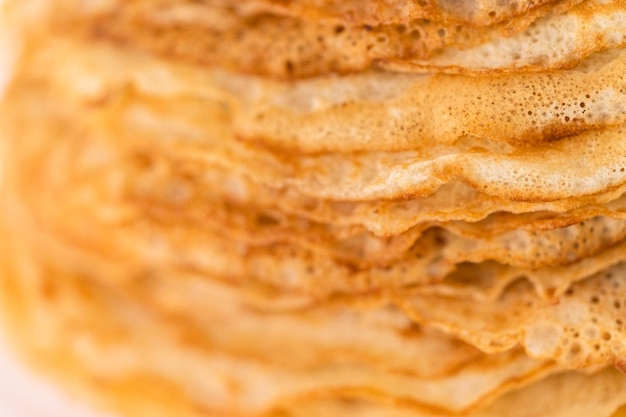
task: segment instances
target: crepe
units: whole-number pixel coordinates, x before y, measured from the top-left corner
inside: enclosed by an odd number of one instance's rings
[[[95,48],[100,43],[58,42],[49,39],[48,48],[33,54],[33,66],[45,66],[59,56],[66,57],[50,76],[64,96],[98,100],[109,89],[132,86],[131,90],[155,111],[167,112],[174,103],[167,98],[185,96],[176,106],[188,106],[189,114],[176,113],[178,118],[195,117],[200,106],[211,117],[215,117],[215,122],[195,125],[207,137],[230,134],[221,125],[224,119],[231,119],[233,133],[241,139],[288,153],[385,152],[400,151],[420,155],[444,154],[477,148],[502,153],[537,143],[549,144],[557,139],[596,128],[619,125],[623,121],[624,109],[623,69],[625,60],[623,49],[613,49],[591,55],[574,69],[555,72],[504,75],[493,77],[473,77],[442,75],[414,75],[372,71],[344,77],[327,76],[289,84],[167,62],[141,54],[124,53],[106,46]],[[123,67],[114,65],[118,58],[124,61]],[[221,106],[221,111],[207,111],[213,106]],[[240,152],[249,152],[242,146]]]
[[[559,416],[586,416],[591,415],[600,417],[607,416],[620,417],[623,410],[613,414],[623,401],[623,374],[610,369],[591,376],[572,373],[565,373],[548,378],[527,388],[505,395],[491,406],[466,414],[470,416],[483,417],[504,415],[529,417],[542,415]],[[409,416],[428,417],[440,415],[432,412],[417,413],[397,405],[382,405],[365,401],[345,401],[329,400],[325,402],[301,402],[286,410],[286,415],[301,417],[322,415],[327,416],[341,416],[346,414],[371,417],[378,416],[405,417]],[[571,393],[578,393],[574,397]]]
[[[410,321],[403,325],[401,318],[366,308],[362,314],[338,314],[330,310],[308,310],[296,315],[266,315],[241,311],[235,314],[240,319],[224,333],[211,326],[201,326],[188,319],[167,316],[136,296],[123,290],[109,290],[98,275],[98,271],[78,270],[72,272],[63,256],[48,257],[14,239],[3,253],[3,274],[20,278],[4,280],[3,294],[11,325],[22,329],[45,326],[46,331],[36,334],[23,333],[21,342],[45,355],[63,352],[87,367],[99,378],[116,380],[144,374],[160,376],[180,386],[204,406],[241,412],[260,413],[289,398],[305,398],[325,393],[364,396],[376,391],[381,398],[404,398],[419,409],[425,406],[451,410],[460,410],[494,397],[499,393],[530,382],[557,369],[550,362],[534,361],[516,352],[502,356],[499,360],[476,358],[473,350],[442,335],[438,343],[436,333],[410,331]],[[399,349],[398,364],[402,363],[401,357],[413,359],[398,367],[385,360],[390,354],[390,337],[379,335],[364,343],[355,343],[354,336],[367,338],[367,332],[342,332],[341,315],[347,328],[359,327],[388,332],[391,324],[409,327],[394,349]],[[203,310],[202,317],[222,320],[221,314],[232,317],[232,304],[217,302],[212,313]],[[403,352],[407,338],[428,338],[428,344],[415,343],[420,352]],[[259,327],[267,329],[266,339],[260,343],[251,344]],[[450,352],[450,363],[428,360],[428,354],[441,358],[445,349]],[[316,347],[315,352],[323,356],[307,358],[301,343]],[[343,354],[337,337],[344,338],[351,348]],[[464,388],[469,379],[475,384],[471,391]],[[334,348],[322,354],[324,342]],[[314,328],[321,325],[330,326],[325,332]],[[372,355],[379,348],[382,356]],[[415,362],[415,357],[423,357],[423,361]]]
[[[427,58],[436,52],[450,46],[466,48],[497,38],[504,32],[508,35],[520,32],[536,19],[548,13],[556,15],[576,4],[580,0],[561,0],[555,8],[552,3],[541,6],[515,19],[511,19],[487,28],[478,28],[460,23],[454,24],[418,19],[400,25],[388,24],[378,26],[360,25],[344,25],[334,22],[314,21],[263,13],[255,13],[243,16],[236,10],[239,6],[173,1],[161,1],[156,8],[153,2],[137,1],[115,8],[111,14],[97,15],[87,30],[96,36],[131,45],[168,57],[211,67],[215,66],[240,72],[284,79],[293,79],[335,73],[347,73],[362,70],[374,65],[378,62],[392,59],[405,60]],[[573,9],[574,23],[583,26],[585,11]],[[597,14],[611,15],[610,7],[595,5],[608,10],[597,10]],[[619,45],[619,41],[614,37],[604,45]],[[615,35],[621,33],[619,23],[615,21]]]
[[[3,182],[0,203],[0,317],[13,344],[29,363],[81,399],[121,417],[218,416],[296,417],[369,416],[620,416],[626,403],[622,278],[626,275],[626,186],[624,6],[621,1],[462,2],[262,0],[56,1],[29,0],[8,2],[3,32],[14,40],[17,65],[0,107],[0,155]]]
[[[353,25],[357,24],[376,25],[394,23],[402,23],[419,18],[434,20],[458,20],[475,25],[488,25],[526,12],[544,4],[549,4],[551,1],[541,1],[535,2],[525,1],[512,4],[502,4],[491,1],[476,1],[459,4],[445,1],[437,2],[393,1],[376,1],[358,2],[346,1],[339,3],[328,1],[300,1],[250,0],[239,2],[239,9],[244,13],[267,11],[278,14],[293,15],[310,19],[327,19]]]
[[[425,320],[432,325],[458,335],[484,351],[495,352],[506,350],[519,344],[524,346],[531,357],[556,359],[560,363],[573,368],[602,364],[612,364],[620,368],[623,355],[621,338],[622,332],[620,279],[624,273],[624,265],[620,264],[605,270],[579,283],[572,285],[557,304],[538,300],[528,284],[522,283],[512,286],[494,303],[478,303],[467,300],[456,300],[452,297],[440,298],[416,297],[398,301],[417,321]]]

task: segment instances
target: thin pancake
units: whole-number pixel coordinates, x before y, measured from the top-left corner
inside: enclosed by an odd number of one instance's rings
[[[423,153],[448,147],[463,149],[476,148],[503,152],[524,145],[548,142],[587,130],[622,123],[626,114],[623,72],[626,65],[626,53],[618,48],[591,55],[575,69],[543,73],[501,75],[496,77],[472,77],[445,75],[414,75],[372,71],[344,77],[324,77],[293,83],[276,82],[184,65],[108,47],[95,42],[55,41],[51,36],[32,58],[32,68],[51,68],[46,74],[66,97],[101,99],[104,94],[130,86],[140,94],[153,100],[159,97],[174,102],[176,97],[192,111],[194,102],[209,105],[211,101],[228,105],[226,114],[234,134],[240,139],[290,153],[355,152],[418,150]],[[196,121],[195,128],[208,134],[211,128]],[[90,85],[92,90],[80,90]],[[193,117],[178,113],[178,117]]]
[[[468,417],[536,417],[540,416],[563,417],[622,417],[622,413],[611,414],[626,401],[625,394],[626,390],[624,374],[615,370],[607,369],[590,375],[573,372],[567,372],[547,378],[532,385],[505,395],[487,407],[476,409],[464,415]],[[342,417],[347,415],[362,417],[439,417],[443,415],[435,412],[417,412],[402,406],[402,404],[383,404],[372,401],[353,401],[340,399],[327,398],[314,401],[297,402],[272,414],[268,414],[267,417]]]
[[[103,118],[98,127],[98,132],[108,132],[123,144],[150,140],[154,145],[166,149],[176,148],[176,153],[198,164],[217,164],[255,178],[260,183],[277,187],[289,187],[314,198],[348,200],[391,199],[427,196],[449,181],[460,180],[485,193],[518,201],[532,202],[579,198],[615,190],[626,183],[624,152],[620,151],[625,144],[622,125],[599,130],[593,130],[561,140],[529,148],[521,148],[511,153],[454,146],[450,149],[436,147],[433,154],[422,155],[418,152],[360,153],[346,159],[344,155],[328,154],[304,156],[300,158],[271,152],[235,141],[228,125],[228,115],[217,103],[203,102],[206,109],[205,125],[199,132],[190,120],[172,119],[172,103],[126,91],[119,100],[107,100],[92,107],[99,111]],[[207,121],[212,121],[212,136],[206,136]],[[117,97],[114,87],[106,87],[109,97]],[[587,160],[586,165],[571,165],[570,160]],[[201,143],[194,139],[198,133],[205,140]],[[82,103],[92,101],[87,97],[82,97]],[[211,106],[216,118],[211,120]],[[577,106],[584,111],[587,105]],[[153,141],[156,136],[164,140]]]
[[[621,46],[626,42],[625,37],[626,14],[624,10],[626,3],[619,1],[607,2],[597,1],[587,1],[561,14],[553,14],[536,21],[527,29],[510,37],[498,37],[475,47],[468,48],[448,47],[428,59],[391,59],[383,65],[387,69],[411,72],[437,72],[490,75],[504,72],[541,71],[552,69],[572,68],[578,65],[582,59],[594,52]]]
[[[626,271],[624,264],[619,264],[571,286],[557,304],[537,298],[531,285],[521,282],[512,286],[495,302],[478,303],[474,300],[452,297],[422,296],[398,298],[398,303],[418,322],[425,322],[455,335],[487,352],[501,352],[519,345],[523,346],[531,357],[556,359],[562,365],[572,368],[609,364],[623,368],[624,347],[623,336],[622,308],[624,288],[622,279]]]
[[[535,8],[552,2],[550,0],[534,1],[523,1],[509,4],[490,0],[474,1],[467,1],[461,4],[451,1],[427,1],[419,2],[412,0],[390,0],[344,1],[340,2],[324,0],[291,0],[287,1],[279,0],[248,0],[239,2],[238,8],[243,13],[249,14],[264,11],[310,19],[317,19],[335,21],[350,25],[358,25],[363,24],[373,26],[384,24],[403,24],[415,19],[425,19],[439,21],[460,21],[470,25],[485,26],[526,13]]]
[[[235,6],[218,6],[210,2],[196,3],[171,0],[158,2],[135,0],[115,9],[111,14],[98,16],[93,20],[81,16],[78,22],[86,21],[86,31],[94,34],[98,40],[106,39],[175,60],[192,63],[204,67],[218,67],[238,72],[282,79],[295,79],[332,73],[349,73],[366,69],[382,60],[397,59],[401,60],[428,59],[432,53],[450,46],[471,47],[500,37],[504,33],[508,35],[520,32],[536,19],[549,12],[556,14],[572,7],[580,0],[560,0],[555,7],[551,3],[521,16],[487,28],[477,28],[460,23],[456,24],[442,23],[419,19],[400,25],[363,26],[341,25],[333,22],[311,21],[262,13],[243,17],[238,14]],[[597,13],[610,14],[607,6],[599,6]],[[574,10],[575,19],[584,21],[584,14]],[[597,49],[602,49],[602,44],[598,43]],[[614,30],[619,33],[619,26]]]
[[[483,363],[475,362],[461,369],[459,373],[432,380],[423,380],[399,373],[380,372],[362,366],[356,367],[349,361],[335,364],[327,363],[301,373],[223,351],[214,351],[202,334],[178,323],[174,326],[153,316],[144,306],[139,306],[94,281],[92,276],[84,272],[75,277],[63,267],[44,262],[39,265],[13,252],[14,265],[3,262],[4,271],[19,279],[5,280],[2,295],[10,294],[11,317],[18,329],[32,328],[32,324],[45,325],[46,331],[40,333],[18,332],[24,342],[44,354],[60,350],[75,356],[98,378],[124,379],[137,373],[163,377],[218,409],[252,413],[274,407],[289,398],[305,398],[326,393],[333,395],[369,396],[373,391],[379,398],[402,398],[418,410],[425,407],[453,410],[460,410],[488,400],[519,385],[524,385],[557,369],[551,364],[529,359],[516,353]],[[474,381],[471,391],[464,388],[469,380]],[[237,383],[238,390],[230,390],[231,383]],[[282,347],[289,352],[289,344]],[[206,325],[215,325],[210,320]]]

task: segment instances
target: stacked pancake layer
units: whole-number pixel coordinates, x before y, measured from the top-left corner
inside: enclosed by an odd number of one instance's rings
[[[508,6],[486,0],[455,2],[255,0],[237,2],[168,0],[30,1],[8,3],[6,28],[19,33],[23,48],[0,112],[3,164],[1,299],[6,326],[28,359],[83,397],[124,416],[556,416],[612,416],[626,401],[626,305],[626,49],[626,5],[621,1],[520,1]]]

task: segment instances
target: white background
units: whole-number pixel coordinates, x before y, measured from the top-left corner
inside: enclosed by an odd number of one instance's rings
[[[29,372],[16,358],[13,352],[8,349],[3,337],[0,337],[0,417],[111,417],[113,416],[98,415],[68,398],[51,383]]]

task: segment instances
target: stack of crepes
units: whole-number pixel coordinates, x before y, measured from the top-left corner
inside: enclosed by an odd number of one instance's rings
[[[129,417],[246,416],[282,417],[611,416],[626,402],[626,332],[626,48],[626,2],[622,0],[232,0],[14,0],[5,6],[4,30],[20,40],[19,56],[0,113],[4,175],[0,258],[2,315],[14,343],[31,363],[98,407]]]

